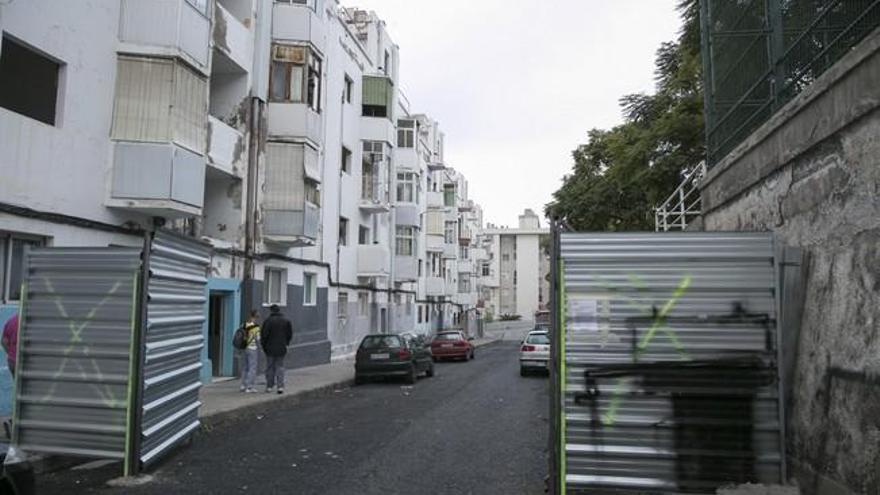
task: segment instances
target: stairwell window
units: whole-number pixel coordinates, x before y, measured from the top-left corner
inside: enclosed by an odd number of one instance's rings
[[[455,207],[455,197],[456,193],[454,184],[444,184],[444,206],[449,207]]]
[[[19,301],[21,293],[21,286],[24,274],[24,256],[26,248],[40,247],[47,244],[46,238],[0,232],[0,302]]]
[[[338,307],[337,316],[340,318],[347,318],[348,314],[348,293],[344,292],[340,292],[338,295],[338,301],[337,305]]]
[[[396,255],[401,256],[414,256],[416,251],[416,231],[415,227],[409,226],[396,226]]]
[[[62,64],[4,35],[0,52],[0,107],[52,126],[56,125],[59,84]]]
[[[359,292],[358,296],[359,310],[359,316],[364,317],[368,316],[369,306],[369,292]]]
[[[348,246],[348,240],[349,220],[343,217],[339,217],[339,244],[342,246]]]
[[[281,45],[273,45],[272,52],[272,63],[270,71],[270,101],[276,102],[305,103],[316,112],[321,112],[322,60],[308,48],[303,46]]]

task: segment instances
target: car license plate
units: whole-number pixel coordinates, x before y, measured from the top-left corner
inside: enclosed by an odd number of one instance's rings
[[[376,360],[386,359],[390,358],[388,353],[379,353],[377,354],[371,354],[371,359]]]
[[[444,348],[449,348],[453,347],[453,344],[442,344],[441,347]]]

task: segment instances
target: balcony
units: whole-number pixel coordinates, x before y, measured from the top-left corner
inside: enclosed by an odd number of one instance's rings
[[[299,4],[280,3],[276,2],[273,7],[272,34],[273,39],[289,41],[308,42],[320,52],[325,54],[327,35],[322,21],[310,6]]]
[[[459,259],[457,263],[458,273],[466,273],[468,274],[473,273],[474,265],[472,261],[468,259]]]
[[[204,197],[205,175],[205,161],[204,157],[171,143],[147,143],[120,141],[114,143],[113,176],[110,197],[106,203],[108,207],[128,209],[147,215],[170,218],[175,218],[201,215]]]
[[[384,278],[389,276],[389,251],[386,246],[378,244],[371,245],[359,245],[357,248],[357,273],[358,277]]]
[[[445,208],[443,192],[433,191],[427,191],[427,208]]]
[[[395,166],[399,169],[403,169],[416,171],[420,170],[420,160],[419,156],[416,152],[415,148],[403,148],[395,147],[393,153]]]
[[[242,133],[214,117],[208,116],[208,131],[209,135],[208,144],[208,165],[229,175],[241,178],[245,167],[247,144]]]
[[[418,280],[418,259],[414,256],[405,256],[397,255],[395,258],[395,270],[394,277],[396,282],[414,282]]]
[[[395,221],[396,225],[405,226],[411,226],[419,228],[421,227],[421,221],[419,208],[417,204],[411,203],[397,203],[396,208]]]
[[[320,209],[314,204],[304,201],[302,209],[269,209],[265,208],[262,210],[263,226],[262,233],[265,240],[269,242],[283,245],[287,247],[300,247],[313,246],[317,238],[320,219]]]
[[[430,161],[427,166],[429,171],[433,172],[445,170],[446,168],[445,164],[439,161]]]
[[[361,117],[360,128],[360,139],[367,141],[376,141],[390,143],[396,142],[396,129],[393,123],[388,118],[372,117]]]
[[[442,252],[444,249],[444,237],[441,235],[430,235],[426,235],[426,251],[431,252]]]
[[[438,277],[430,276],[426,278],[425,287],[425,292],[427,296],[435,297],[442,296],[446,295],[446,286],[444,277]]]
[[[254,41],[253,34],[245,25],[219,3],[215,3],[214,17],[213,40],[214,47],[239,68],[243,72],[250,72],[253,65]]]
[[[448,259],[453,259],[457,258],[458,254],[458,244],[448,244],[444,243],[443,246],[442,257]]]
[[[321,114],[314,111],[305,103],[273,103],[268,104],[267,119],[269,138],[299,138],[308,139],[319,148],[323,141],[323,118]]]
[[[362,182],[361,197],[359,203],[359,208],[366,213],[386,213],[390,211],[387,186],[386,181],[382,180],[379,174],[362,175]]]
[[[201,11],[185,0],[159,0],[148,2],[141,0],[122,0],[120,16],[119,33],[120,46],[117,51],[121,53],[182,58],[204,74],[207,74],[211,23],[207,16],[208,2],[204,2],[205,8]]]
[[[476,307],[478,300],[477,294],[474,292],[468,292],[466,293],[459,293],[455,298],[455,302],[466,307]]]
[[[459,234],[459,244],[463,246],[468,246],[471,244],[472,236],[470,229],[466,228],[461,228]]]

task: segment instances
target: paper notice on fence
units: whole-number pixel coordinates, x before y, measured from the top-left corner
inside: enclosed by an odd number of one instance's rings
[[[567,306],[567,315],[566,328],[568,332],[579,333],[598,333],[599,328],[598,323],[598,302],[596,299],[583,297],[568,297]]]

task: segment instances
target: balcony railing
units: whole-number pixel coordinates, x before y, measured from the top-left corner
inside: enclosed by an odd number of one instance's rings
[[[382,180],[379,174],[366,174],[362,176],[362,191],[359,205],[362,210],[371,213],[384,213],[390,211],[388,192],[386,181]]]
[[[314,245],[318,235],[318,229],[320,218],[320,209],[312,203],[304,202],[302,209],[281,210],[277,209],[263,209],[263,235],[266,240],[291,247],[301,247]]]
[[[686,230],[689,223],[701,215],[701,198],[699,188],[699,183],[705,175],[706,171],[705,163],[701,163],[685,174],[680,186],[661,204],[655,208],[655,231]]]
[[[372,245],[359,245],[357,251],[357,273],[359,277],[388,277],[389,273],[389,251],[386,245],[374,244]]]

